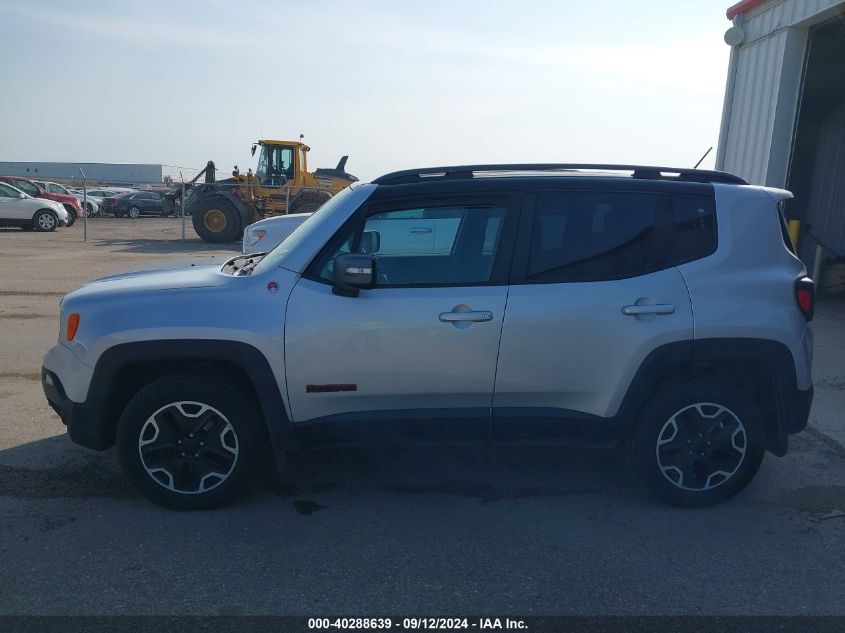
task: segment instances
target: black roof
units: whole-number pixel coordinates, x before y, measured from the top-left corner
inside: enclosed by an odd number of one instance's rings
[[[386,174],[372,181],[374,184],[387,185],[448,181],[481,178],[488,178],[492,176],[522,177],[560,175],[569,175],[583,177],[621,176],[638,180],[658,180],[680,182],[748,184],[745,180],[726,172],[685,168],[654,166],[610,164],[549,163],[527,164],[487,164],[431,167],[398,171]],[[592,174],[588,172],[600,172]]]

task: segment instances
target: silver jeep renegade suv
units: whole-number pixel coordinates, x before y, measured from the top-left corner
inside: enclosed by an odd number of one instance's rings
[[[230,500],[260,466],[283,470],[286,452],[335,443],[425,440],[556,441],[591,447],[625,446],[633,472],[657,497],[674,504],[701,506],[727,499],[750,483],[767,451],[784,456],[790,435],[806,427],[811,399],[813,285],[791,245],[779,207],[790,192],[750,185],[728,173],[638,166],[546,164],[443,167],[398,172],[352,186],[330,200],[279,246],[265,254],[233,257],[224,264],[124,273],[93,281],[62,299],[60,340],[43,358],[43,389],[76,443],[100,451],[115,445],[125,473],[147,498],[171,508],[205,508]]]

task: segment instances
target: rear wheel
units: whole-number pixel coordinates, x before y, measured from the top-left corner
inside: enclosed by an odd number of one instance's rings
[[[256,465],[260,434],[257,423],[261,418],[248,394],[224,380],[212,376],[198,375],[170,375],[156,380],[139,391],[131,400],[121,416],[117,431],[117,451],[124,472],[137,488],[152,502],[174,509],[202,509],[216,507],[234,498],[247,483],[251,469]]]
[[[219,197],[213,197],[199,203],[193,212],[192,219],[193,226],[198,235],[205,241],[215,243],[226,243],[236,241],[242,232],[240,213],[229,201]]]
[[[50,232],[55,230],[58,225],[58,216],[54,211],[47,209],[40,209],[33,217],[32,226],[36,231],[43,232]]]
[[[762,418],[752,398],[731,386],[718,383],[694,381],[675,385],[658,393],[645,407],[630,444],[629,459],[633,472],[655,496],[671,504],[694,507],[712,505],[729,499],[748,485],[758,470],[765,453],[766,435]]]

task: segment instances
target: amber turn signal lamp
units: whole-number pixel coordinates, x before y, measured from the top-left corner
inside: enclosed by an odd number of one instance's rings
[[[73,340],[77,332],[79,324],[80,317],[78,313],[73,313],[69,315],[67,321],[66,334],[66,338],[69,342]]]

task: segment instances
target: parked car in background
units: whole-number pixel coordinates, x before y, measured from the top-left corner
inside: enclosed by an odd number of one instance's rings
[[[125,192],[118,191],[113,189],[103,188],[88,188],[87,191],[88,195],[100,198],[112,197]],[[76,193],[81,194],[82,190],[77,188]]]
[[[291,214],[263,219],[248,226],[244,232],[242,247],[242,253],[247,254],[268,252],[284,240],[306,220],[313,214],[308,212],[300,214]]]
[[[8,227],[9,226],[45,232],[53,231],[56,227],[66,225],[68,220],[68,213],[62,204],[46,199],[33,197],[5,182],[0,182],[0,226]]]
[[[75,197],[80,204],[87,204],[87,211],[89,216],[93,216],[99,214],[99,206],[103,199],[88,193],[86,197],[84,193],[69,189],[61,184],[49,181],[44,181],[34,180],[33,182],[49,193],[63,194]]]
[[[105,198],[101,207],[101,213],[110,213],[117,217],[124,217],[137,218],[143,215],[153,215],[162,216],[173,215],[175,207],[171,201],[167,199],[163,193],[152,191],[141,191],[137,192],[128,192]]]
[[[73,225],[77,218],[82,217],[82,207],[76,198],[72,195],[49,192],[30,180],[21,177],[13,176],[0,176],[0,181],[5,182],[33,197],[51,200],[62,204],[68,213],[67,227]]]

